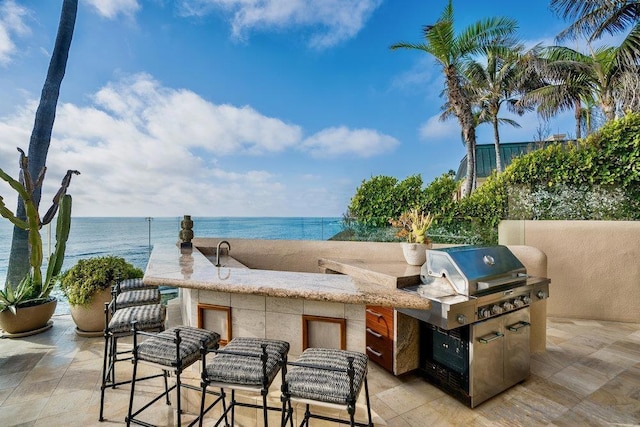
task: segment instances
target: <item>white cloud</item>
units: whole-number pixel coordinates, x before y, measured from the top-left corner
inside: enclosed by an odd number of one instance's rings
[[[440,142],[444,141],[446,142],[456,140],[461,141],[461,132],[460,127],[455,118],[451,118],[445,121],[441,121],[439,114],[431,117],[419,127],[419,133],[420,139],[430,142]]]
[[[212,104],[191,91],[170,89],[162,86],[146,74],[139,74],[115,83],[110,83],[99,91],[94,98],[98,107],[104,108],[107,112],[160,143],[195,148],[201,148],[216,155],[243,154],[261,154],[269,152],[278,152],[295,145],[301,140],[302,130],[297,126],[288,124],[278,119],[267,117],[247,106],[241,107]]]
[[[67,169],[78,169],[82,175],[73,178],[69,191],[74,197],[74,216],[179,216],[187,213],[200,216],[330,216],[343,209],[344,201],[337,198],[321,202],[313,198],[327,189],[319,188],[307,191],[298,187],[309,177],[292,177],[268,162],[262,167],[243,167],[242,156],[267,155],[271,158],[304,145],[301,127],[264,115],[252,108],[212,104],[189,90],[167,88],[147,74],[138,74],[107,84],[93,95],[91,105],[59,104],[47,161],[48,168],[43,197],[43,209],[48,205]],[[343,153],[367,157],[395,147],[397,140],[372,130],[353,130],[343,127],[327,129],[304,141],[305,149],[316,155],[337,155]],[[32,101],[0,120],[0,167],[12,176],[17,176],[17,146],[27,150],[37,102]],[[0,193],[9,207],[15,206],[15,193],[0,181]],[[323,185],[326,177],[315,182]]]
[[[263,30],[308,27],[314,28],[309,42],[310,46],[320,49],[330,47],[353,37],[362,29],[365,23],[380,4],[381,0],[273,0],[181,0],[182,10],[184,15],[204,15],[215,9],[222,9],[233,14],[231,23],[233,35],[241,40],[247,38],[250,31],[254,29]]]
[[[16,52],[16,47],[12,37],[16,36],[20,36],[28,34],[30,30],[25,23],[24,19],[29,13],[28,9],[16,4],[14,0],[5,0],[0,5],[0,65],[7,65],[11,60],[12,55]]]
[[[140,5],[137,0],[83,0],[96,9],[99,14],[109,19],[113,19],[120,15],[131,18],[140,9]]]
[[[308,138],[302,144],[304,150],[309,151],[314,157],[334,157],[344,155],[354,154],[359,157],[369,158],[392,150],[399,144],[398,140],[390,136],[382,134],[375,130],[367,129],[358,129],[352,130],[343,126],[330,128],[323,130]]]

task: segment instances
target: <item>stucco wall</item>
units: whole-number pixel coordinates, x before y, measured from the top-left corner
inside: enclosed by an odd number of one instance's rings
[[[509,245],[525,245],[540,248],[547,256],[547,269],[551,282],[547,310],[548,315],[567,317],[629,322],[640,322],[640,221],[503,221],[499,227],[499,243]]]

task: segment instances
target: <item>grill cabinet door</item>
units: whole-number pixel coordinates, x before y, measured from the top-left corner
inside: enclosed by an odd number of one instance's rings
[[[504,330],[502,317],[498,317],[477,323],[471,326],[471,342],[472,352],[471,356],[472,360],[471,365],[470,391],[472,407],[503,390],[504,362]]]
[[[527,307],[514,312],[509,313],[504,316],[505,332],[505,388],[513,385],[527,378],[530,372],[530,319],[529,308]]]

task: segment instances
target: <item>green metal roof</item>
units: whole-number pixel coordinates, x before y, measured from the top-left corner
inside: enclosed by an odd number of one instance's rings
[[[527,142],[505,143],[500,143],[500,152],[503,169],[511,163],[514,158],[559,142],[559,141],[538,141],[534,142]],[[476,147],[476,172],[477,178],[487,178],[496,167],[495,144],[478,144]],[[458,180],[465,180],[467,171],[467,155],[465,154],[460,163],[455,179]]]

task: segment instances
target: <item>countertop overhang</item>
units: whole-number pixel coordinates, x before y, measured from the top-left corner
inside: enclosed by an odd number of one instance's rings
[[[153,250],[143,279],[143,283],[158,286],[163,285],[203,290],[286,298],[302,298],[311,300],[355,304],[362,304],[425,310],[430,308],[430,300],[409,293],[373,282],[348,275],[250,269],[228,255],[221,256],[221,266],[217,268],[212,260],[195,247],[189,252],[181,251],[180,247],[169,245],[156,245]],[[215,253],[215,248],[201,248],[206,254]]]

